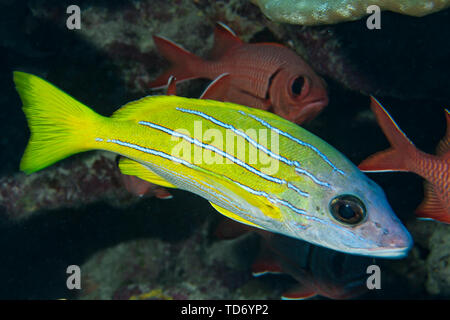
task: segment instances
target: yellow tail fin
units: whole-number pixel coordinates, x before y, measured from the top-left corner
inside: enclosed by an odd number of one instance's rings
[[[14,82],[23,104],[23,110],[27,118],[31,134],[30,140],[21,161],[20,169],[27,173],[35,172],[48,166],[73,154],[89,150],[93,147],[90,140],[94,139],[95,129],[103,117],[44,80],[34,75],[15,71],[14,76]]]

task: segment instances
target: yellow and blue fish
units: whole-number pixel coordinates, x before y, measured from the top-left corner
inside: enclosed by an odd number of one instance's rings
[[[31,133],[31,137],[19,167],[26,173],[33,173],[73,154],[91,150],[105,150],[124,156],[119,165],[122,172],[162,186],[183,189],[199,195],[208,200],[217,211],[238,222],[343,252],[369,256],[388,257],[403,257],[412,246],[411,236],[392,211],[382,190],[344,156],[321,139],[302,128],[272,113],[231,103],[171,96],[149,96],[126,104],[109,117],[102,116],[39,77],[21,72],[14,72],[14,82],[21,98]]]

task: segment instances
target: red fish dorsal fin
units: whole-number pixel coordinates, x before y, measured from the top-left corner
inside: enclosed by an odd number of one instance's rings
[[[450,114],[448,109],[445,109],[446,122],[447,126],[446,134],[445,135],[439,143],[436,150],[436,155],[441,156],[447,153],[450,149]]]
[[[371,156],[358,165],[359,169],[363,171],[370,172],[397,171],[410,171],[410,163],[412,159],[418,151],[414,145],[397,125],[386,110],[383,107],[372,95],[371,97],[371,108],[376,117],[377,121],[391,145],[391,148],[377,153]]]
[[[160,88],[166,86],[170,77],[171,76],[175,76],[179,82],[200,77],[195,73],[201,66],[203,60],[172,41],[160,36],[153,36],[154,43],[158,50],[166,59],[172,63],[171,67],[149,84],[149,88]]]
[[[238,45],[242,45],[243,42],[237,36],[232,29],[227,26],[221,22],[217,22],[214,32],[214,44],[210,54],[210,58],[214,60],[218,59],[226,52],[233,47]]]

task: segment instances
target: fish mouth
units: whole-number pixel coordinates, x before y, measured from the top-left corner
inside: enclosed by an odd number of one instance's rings
[[[299,113],[296,118],[297,118],[295,122],[306,122],[311,120],[315,118],[323,109],[328,103],[328,99],[326,98],[323,98],[319,99],[313,100],[309,102],[304,102],[300,112]]]
[[[411,248],[410,246],[406,247],[393,249],[389,248],[378,249],[370,253],[371,255],[375,257],[388,258],[394,258],[400,259],[406,257]]]
[[[410,249],[409,247],[404,247],[406,248],[388,249],[387,248],[372,250],[364,249],[358,250],[358,249],[350,251],[345,251],[345,253],[350,254],[361,256],[364,256],[377,258],[381,258],[400,259],[406,257]]]
[[[310,109],[308,110],[315,109],[322,110],[328,103],[328,98],[321,98],[310,101],[306,101],[304,102],[305,106],[304,109]]]
[[[346,252],[348,253],[363,256],[382,258],[399,259],[406,257],[408,253],[412,247],[412,245],[407,245],[409,246],[394,248],[384,248],[386,247],[371,249],[355,249],[350,252]]]

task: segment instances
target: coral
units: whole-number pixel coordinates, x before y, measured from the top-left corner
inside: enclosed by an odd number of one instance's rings
[[[97,152],[86,156],[78,157],[54,166],[35,174],[27,175],[20,173],[10,176],[0,178],[0,207],[10,219],[18,220],[28,217],[34,212],[42,210],[52,210],[63,207],[78,207],[103,200],[118,207],[131,204],[139,198],[131,195],[125,189],[121,181],[120,173],[115,162],[115,156],[108,153]],[[153,196],[161,187],[154,187],[145,196]]]
[[[173,298],[169,296],[164,294],[162,289],[160,288],[158,289],[153,289],[148,292],[137,295],[134,295],[130,297],[130,300],[173,300]]]
[[[446,297],[450,296],[450,225],[437,224],[434,231],[429,240],[429,247],[430,253],[426,260],[428,279],[427,277],[426,288],[430,294]]]
[[[197,229],[182,241],[162,241],[158,239],[145,239],[126,242],[99,252],[92,257],[81,267],[82,273],[82,283],[88,283],[82,289],[79,298],[84,299],[226,299],[255,299],[278,298],[281,290],[267,285],[267,281],[251,278],[249,266],[258,246],[255,237],[249,236],[229,241],[210,241],[206,235],[214,219],[209,219],[198,225]],[[251,291],[246,290],[248,286],[252,287]]]
[[[254,3],[258,5],[265,15],[270,19],[277,22],[305,25],[332,24],[346,21],[350,21],[359,19],[367,14],[367,7],[374,5],[379,6],[381,10],[387,10],[403,14],[420,17],[442,10],[450,6],[450,1],[446,0],[431,0],[426,1],[416,0],[407,0],[403,1],[391,0],[366,0],[362,1],[354,0],[333,1],[323,0],[253,0]]]

